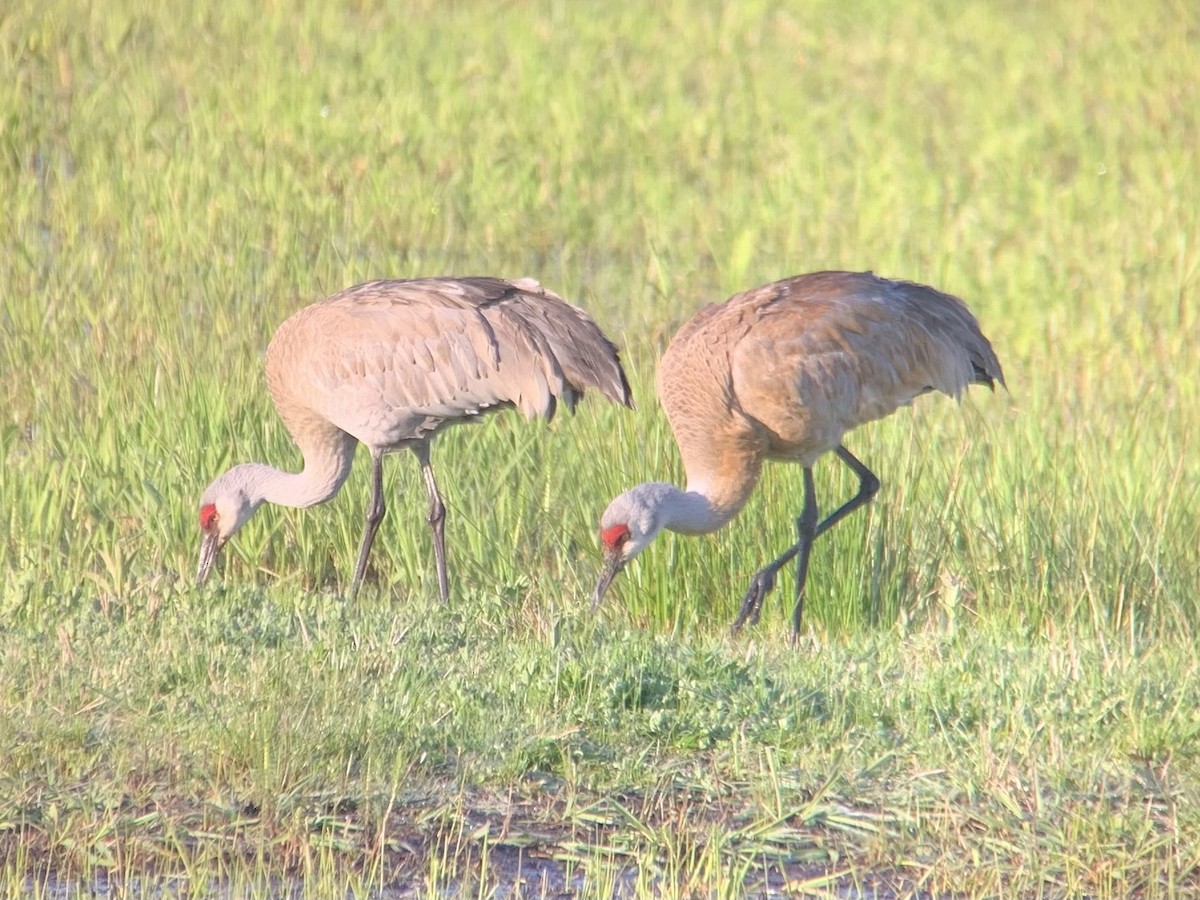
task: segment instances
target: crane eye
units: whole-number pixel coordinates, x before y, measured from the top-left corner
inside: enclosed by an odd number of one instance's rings
[[[207,504],[201,508],[199,517],[201,529],[206,532],[214,530],[220,519],[214,504]]]

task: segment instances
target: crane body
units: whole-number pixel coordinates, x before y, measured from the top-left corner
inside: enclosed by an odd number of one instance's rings
[[[371,547],[386,510],[381,464],[386,454],[408,448],[416,455],[425,482],[441,600],[448,600],[449,586],[444,537],[445,508],[430,461],[431,441],[443,429],[513,407],[529,418],[552,418],[560,402],[572,410],[586,389],[595,389],[612,401],[632,406],[630,390],[617,350],[588,315],[530,279],[510,281],[485,276],[376,281],[360,284],[299,310],[278,327],[268,347],[265,366],[268,386],[276,409],[304,458],[303,471],[291,474],[259,462],[234,466],[208,486],[200,502],[201,549],[197,580],[203,583],[224,544],[264,502],[304,508],[334,497],[349,475],[357,443],[366,445],[372,457],[372,490],[350,592],[355,593],[364,578]]]
[[[753,577],[733,630],[758,620],[764,596],[772,589],[777,571],[798,556],[792,639],[800,628],[809,552],[815,538],[873,497],[880,485],[876,476],[841,444],[846,431],[888,415],[926,392],[939,391],[958,399],[970,384],[1005,384],[1001,365],[964,302],[925,285],[877,277],[871,273],[820,272],[794,277],[752,289],[701,310],[677,332],[660,362],[657,389],[684,462],[687,489],[660,482],[638,485],[614,499],[600,520],[605,562],[592,602],[597,605],[618,571],[646,547],[663,528],[686,534],[711,533],[733,519],[749,499],[767,460],[797,462],[804,468],[805,503],[796,521],[798,542]],[[818,458],[831,450],[859,476],[859,492],[823,520],[819,516],[811,469]]]

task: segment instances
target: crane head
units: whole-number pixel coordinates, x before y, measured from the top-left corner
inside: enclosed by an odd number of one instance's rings
[[[200,501],[199,522],[201,533],[201,543],[197,575],[197,585],[204,584],[221,550],[230,537],[249,519],[262,501],[253,490],[249,467],[239,466],[227,472],[212,483],[204,493]]]
[[[649,545],[662,527],[658,512],[660,489],[669,485],[643,484],[623,493],[613,500],[601,518],[600,535],[603,548],[603,565],[592,599],[592,609],[598,606],[612,581],[625,565]]]
[[[220,534],[220,525],[221,517],[214,503],[209,503],[201,506],[199,517],[200,527],[202,536],[197,576],[197,585],[202,584],[206,579],[225,541]]]

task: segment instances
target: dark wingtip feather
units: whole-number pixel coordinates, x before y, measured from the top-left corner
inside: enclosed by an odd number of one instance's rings
[[[620,385],[619,397],[614,398],[628,409],[632,410],[636,408],[631,387],[628,380],[626,373],[619,357],[619,353],[615,353],[617,371],[619,375]]]
[[[1007,392],[1007,385],[1002,372],[998,369],[993,373],[982,367],[977,363],[973,362],[973,382],[977,384],[986,385],[994,394],[997,381]]]

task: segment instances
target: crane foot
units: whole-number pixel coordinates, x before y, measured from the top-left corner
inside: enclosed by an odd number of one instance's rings
[[[752,626],[758,623],[761,613],[762,603],[766,596],[775,586],[776,571],[771,568],[765,568],[754,575],[745,596],[739,613],[731,628],[731,634],[736,636],[744,625],[748,624]]]

